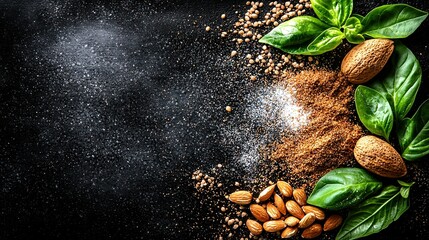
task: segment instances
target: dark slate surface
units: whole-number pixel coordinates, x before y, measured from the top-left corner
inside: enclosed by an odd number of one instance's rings
[[[237,103],[252,89],[246,78],[229,61],[222,61],[232,49],[232,44],[227,46],[214,34],[206,34],[203,25],[208,24],[214,26],[220,22],[219,15],[243,9],[233,5],[239,1],[110,1],[56,0],[11,1],[1,0],[0,5],[0,156],[2,194],[1,201],[1,239],[210,239],[213,233],[204,231],[204,221],[199,228],[188,228],[204,213],[206,206],[200,206],[194,197],[189,175],[198,167],[228,162],[232,156],[223,142],[219,127],[227,116],[224,110],[226,103]],[[412,191],[413,197],[411,210],[388,230],[376,237],[380,239],[409,239],[428,237],[427,183],[428,163],[423,161],[415,164],[420,173],[417,186]],[[405,42],[421,61],[424,76],[418,102],[429,97],[428,72],[428,40],[423,36],[429,29],[427,20],[422,27]],[[356,1],[355,11],[364,14],[372,7],[393,1]],[[403,1],[428,11],[428,1]]]

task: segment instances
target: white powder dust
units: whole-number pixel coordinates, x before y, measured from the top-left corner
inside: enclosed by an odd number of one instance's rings
[[[299,131],[302,127],[307,125],[309,121],[308,119],[310,112],[299,106],[295,98],[296,91],[292,88],[288,88],[278,85],[264,87],[246,96],[243,114],[237,113],[235,117],[240,119],[237,121],[230,121],[239,124],[232,126],[228,126],[224,132],[226,144],[237,147],[235,159],[240,166],[249,171],[257,167],[257,162],[261,157],[259,150],[286,130],[294,132]]]

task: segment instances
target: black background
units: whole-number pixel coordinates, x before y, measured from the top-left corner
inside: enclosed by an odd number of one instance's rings
[[[239,106],[243,97],[253,87],[238,68],[225,59],[235,45],[222,41],[215,32],[204,32],[205,25],[217,26],[221,24],[220,15],[225,12],[233,22],[234,11],[243,12],[245,1],[109,1],[55,0],[13,1],[0,0],[0,158],[2,191],[1,204],[1,239],[211,239],[214,235],[205,229],[204,222],[198,222],[205,213],[206,206],[201,206],[194,197],[190,175],[197,167],[209,168],[218,163],[227,163],[231,158],[231,148],[223,143],[219,128],[226,118],[225,105]],[[408,165],[416,181],[411,209],[393,226],[379,235],[376,239],[411,239],[428,237],[427,183],[428,163],[422,161]],[[423,71],[423,82],[415,106],[429,97],[428,82],[429,71],[428,42],[425,36],[429,30],[429,24],[427,19],[417,32],[404,41],[420,61]],[[375,6],[400,1],[355,1],[355,12],[363,14]],[[428,12],[429,1],[408,1],[403,1]],[[200,226],[190,228],[196,221]]]

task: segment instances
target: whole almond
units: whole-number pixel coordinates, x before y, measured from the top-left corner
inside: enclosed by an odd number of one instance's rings
[[[305,215],[303,211],[299,205],[293,200],[288,200],[285,205],[288,212],[292,215],[298,218],[298,219],[302,219],[304,216]]]
[[[252,200],[252,193],[251,193],[248,191],[238,191],[231,193],[229,196],[229,200],[237,204],[244,205],[250,204],[250,203]]]
[[[273,219],[279,219],[281,217],[281,213],[280,212],[276,207],[276,206],[269,202],[268,204],[267,202],[267,209],[266,209],[269,216]]]
[[[281,196],[277,194],[275,194],[274,197],[274,204],[277,208],[281,214],[286,215],[287,211],[286,210],[285,204]]]
[[[339,214],[336,214],[329,216],[325,222],[323,228],[324,231],[330,231],[338,227],[342,224],[343,219],[342,216],[338,215]]]
[[[287,226],[294,227],[298,225],[300,221],[299,219],[293,216],[288,216],[290,217],[287,217],[284,221]]]
[[[300,221],[298,225],[298,228],[306,228],[315,222],[316,218],[315,214],[311,212],[307,214],[306,214]]]
[[[260,193],[258,198],[260,202],[262,202],[268,200],[274,192],[276,184],[275,186],[274,184],[266,188]]]
[[[253,235],[257,236],[261,234],[263,230],[263,228],[261,224],[254,220],[249,219],[246,221],[246,225],[249,230]]]
[[[290,238],[294,236],[298,233],[298,228],[294,227],[286,227],[286,228],[281,234],[281,238]]]
[[[255,218],[261,222],[265,222],[269,220],[269,216],[266,210],[261,206],[257,204],[254,204],[250,205],[250,210],[252,214]]]
[[[293,189],[291,185],[284,181],[278,181],[277,183],[277,187],[282,195],[285,197],[291,197],[292,195]]]
[[[309,239],[318,237],[322,232],[322,226],[320,224],[316,223],[312,225],[305,229],[304,230],[301,235],[302,238]]]
[[[363,137],[358,140],[355,146],[354,150],[354,154],[355,158],[360,165],[369,171],[380,176],[390,178],[399,178],[407,174],[407,169],[404,161],[401,156],[390,144],[383,140],[377,137],[368,135]]]
[[[308,205],[304,206],[302,208],[305,214],[307,214],[311,212],[315,214],[317,220],[324,220],[325,218],[325,213],[319,208],[314,206]]]
[[[304,190],[302,189],[294,189],[293,192],[293,196],[295,200],[298,204],[302,206],[306,205],[307,197],[307,196]]]
[[[264,223],[263,222],[263,227],[265,231],[270,232],[276,232],[281,230],[285,228],[286,228],[286,224],[281,220],[271,220]]]
[[[341,71],[351,83],[357,84],[361,84],[367,82],[380,72],[383,68],[389,59],[394,49],[394,41],[387,39],[371,39],[365,41],[354,47],[350,50],[344,58],[341,65]]]

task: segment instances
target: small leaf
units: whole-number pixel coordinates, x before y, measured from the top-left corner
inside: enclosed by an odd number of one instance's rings
[[[363,18],[362,25],[364,26],[363,33],[373,38],[391,38],[389,39],[405,38],[412,34],[428,16],[428,13],[413,7],[406,4],[388,4],[373,9]]]
[[[359,84],[355,91],[355,103],[357,112],[360,120],[367,129],[372,133],[381,136],[383,136],[388,142],[389,140],[390,133],[393,127],[393,113],[389,103],[383,95],[371,88]]]
[[[374,177],[364,170],[359,168],[338,168],[331,171],[322,177],[317,183],[313,191],[307,200],[307,203],[316,206],[332,210],[339,210],[356,204],[363,200],[368,196],[378,190],[382,187],[382,183],[376,179]]]
[[[318,17],[320,19],[324,22],[332,26],[339,28],[344,24],[347,19],[351,15],[353,8],[353,0],[311,0],[311,4],[312,8]]]
[[[347,41],[353,44],[357,44],[361,43],[366,40],[362,34],[358,34],[354,32],[350,32],[349,30],[345,29],[345,34]]]
[[[357,239],[377,233],[388,227],[393,222],[397,220],[409,207],[409,199],[401,196],[399,187],[393,186],[392,185],[384,188],[381,193],[362,202],[349,211],[349,213],[337,235],[335,240],[348,240]]]
[[[400,190],[400,193],[403,198],[408,198],[409,196],[410,187],[415,184],[413,183],[415,182],[407,183],[400,180],[397,180],[400,185],[402,186]]]
[[[384,96],[388,101],[394,113],[396,121],[400,121],[404,118],[411,108],[414,102],[421,83],[422,75],[422,70],[418,61],[412,52],[406,46],[399,42],[395,42],[395,49],[389,61],[389,64],[381,74],[377,75],[375,80],[371,82],[370,87],[376,90]]]
[[[401,148],[403,148],[402,157],[407,160],[416,160],[428,154],[429,154],[429,99],[422,103],[422,104],[412,118],[403,120],[400,125],[398,131],[398,136]]]
[[[314,17],[308,16],[299,16],[291,19],[281,24],[275,28],[258,41],[261,43],[264,43],[283,50],[284,47],[298,44],[307,43],[312,40],[326,29],[330,27],[318,19]]]
[[[356,44],[358,44],[364,41],[365,39],[363,35],[361,34],[360,33],[362,29],[362,25],[358,17],[350,17],[346,22],[344,26],[343,25],[345,35],[347,40],[351,43]]]
[[[324,53],[330,51],[334,49],[340,44],[341,44],[342,40],[344,37],[344,35],[339,29],[335,28],[331,28],[327,29],[318,36],[309,44],[307,48],[310,54],[312,55],[316,55]]]

